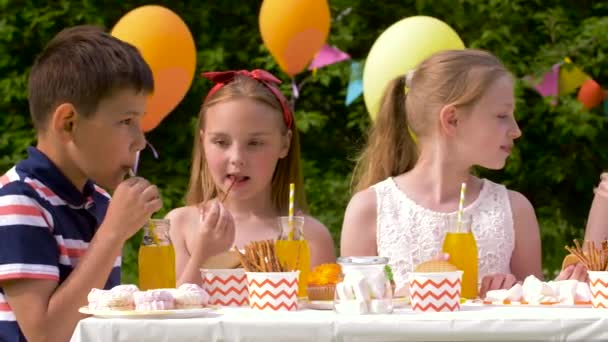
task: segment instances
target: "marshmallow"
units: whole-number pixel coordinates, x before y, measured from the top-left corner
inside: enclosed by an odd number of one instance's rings
[[[584,302],[588,302],[591,301],[591,292],[588,283],[584,282],[578,282],[575,294],[576,301]]]
[[[136,285],[130,284],[124,284],[122,285],[118,285],[112,288],[111,291],[123,291],[131,293],[134,293],[140,291],[138,287]]]
[[[502,289],[499,290],[492,290],[487,292],[486,295],[485,301],[494,302],[504,302],[505,298],[506,300],[509,294],[508,290]]]
[[[507,291],[507,295],[506,299],[510,300],[511,301],[520,301],[523,296],[523,288],[521,284],[517,283],[512,288]]]
[[[557,289],[556,293],[557,293],[559,301],[564,304],[574,305],[575,300],[576,296],[576,292],[578,281],[576,280],[563,280],[561,281],[549,282],[556,285]]]
[[[522,288],[523,287],[524,298],[527,302],[532,303],[538,303],[539,298],[544,296],[551,297],[555,296],[553,289],[548,284],[541,281],[533,275],[529,275],[524,281]]]
[[[209,300],[209,296],[207,292],[199,286],[195,284],[183,284],[177,289],[173,289],[171,292],[175,300],[175,304],[176,308],[180,309],[195,308],[199,308],[207,304]]]

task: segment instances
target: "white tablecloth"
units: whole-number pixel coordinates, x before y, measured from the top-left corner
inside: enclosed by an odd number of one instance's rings
[[[303,310],[296,312],[263,312],[245,308],[226,308],[217,310],[210,317],[182,319],[109,319],[91,317],[80,321],[72,338],[71,342],[142,341],[492,341],[608,341],[608,310],[585,308],[463,306],[460,312],[434,313],[416,313],[408,309],[399,309],[390,315],[345,315],[327,311]]]

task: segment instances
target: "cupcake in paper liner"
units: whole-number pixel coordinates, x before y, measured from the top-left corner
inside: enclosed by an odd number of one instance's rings
[[[334,299],[336,284],[339,280],[341,276],[341,267],[337,264],[322,264],[313,269],[311,273],[309,274],[307,291],[309,300],[314,301],[329,301]]]

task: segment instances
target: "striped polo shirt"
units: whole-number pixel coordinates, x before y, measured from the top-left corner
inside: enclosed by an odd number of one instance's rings
[[[49,158],[36,148],[30,147],[28,151],[28,158],[20,162],[0,178],[0,341],[26,341],[6,300],[2,287],[2,281],[17,279],[49,279],[62,283],[70,274],[86,251],[97,229],[103,220],[111,197],[103,190],[89,181],[85,185],[83,191],[79,191],[53,163]],[[105,287],[110,288],[120,283],[120,256],[116,260]]]

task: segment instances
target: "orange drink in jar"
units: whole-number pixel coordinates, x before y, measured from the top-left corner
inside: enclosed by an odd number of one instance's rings
[[[300,270],[299,277],[298,297],[303,298],[307,297],[307,288],[308,276],[310,272],[310,251],[308,243],[304,238],[302,231],[304,220],[304,216],[294,216],[290,227],[289,216],[283,216],[278,218],[281,229],[281,234],[275,243],[275,250],[280,263],[288,268],[288,270]]]
[[[470,215],[463,215],[461,223],[459,225],[456,219],[448,220],[448,230],[444,238],[442,250],[450,255],[450,262],[463,272],[462,283],[462,298],[473,299],[477,298],[478,292],[478,254],[476,241],[472,231],[472,220]]]
[[[144,236],[141,243],[138,254],[139,288],[143,290],[163,288],[174,288],[176,285],[175,262],[175,254],[174,249],[169,238],[169,220],[152,219],[144,228]]]

